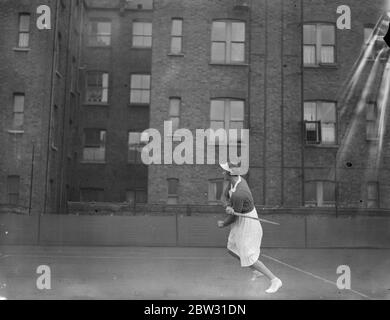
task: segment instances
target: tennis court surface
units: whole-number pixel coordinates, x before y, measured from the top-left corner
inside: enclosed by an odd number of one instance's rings
[[[283,282],[283,286],[278,293],[270,295],[263,291],[269,286],[265,276],[254,279],[250,269],[240,267],[239,262],[232,257],[222,248],[135,247],[83,247],[1,246],[0,251],[0,297],[7,299],[174,299],[326,299],[390,299],[390,249],[262,249],[262,260]],[[345,264],[351,269],[351,290],[337,288],[337,267]],[[38,290],[37,285],[38,274],[37,268],[42,264],[50,267],[51,289]]]

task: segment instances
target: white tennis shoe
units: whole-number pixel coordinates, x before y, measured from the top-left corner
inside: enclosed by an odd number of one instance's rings
[[[282,286],[282,281],[278,278],[274,278],[276,279],[271,280],[271,286],[264,292],[269,293],[276,293]]]

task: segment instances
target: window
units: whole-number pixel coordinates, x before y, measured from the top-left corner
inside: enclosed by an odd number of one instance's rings
[[[130,206],[141,203],[147,203],[147,194],[146,190],[142,189],[137,189],[135,190],[127,190],[126,193],[126,202],[128,202]]]
[[[378,128],[379,124],[378,117],[378,111],[376,102],[369,102],[366,107],[366,139],[369,140],[377,140],[379,137],[379,132]]]
[[[167,180],[168,184],[168,195],[167,204],[177,204],[178,200],[178,186],[179,180],[175,178],[171,178]]]
[[[209,204],[220,204],[221,198],[225,189],[228,187],[228,182],[223,180],[224,179],[218,179],[216,180],[211,180],[209,181],[208,194],[208,200]]]
[[[172,54],[178,54],[182,53],[182,49],[183,31],[182,29],[183,21],[182,19],[172,19],[171,38],[171,50],[170,50]]]
[[[211,61],[217,63],[223,63],[227,64],[232,63],[241,63],[245,61],[245,22],[234,22],[214,21],[212,25],[212,36],[211,57]]]
[[[84,143],[83,156],[83,160],[87,162],[105,162],[105,154],[106,134],[106,130],[94,129],[84,129]]]
[[[19,193],[20,177],[16,175],[11,175],[7,177],[7,183],[8,203],[10,204],[17,205],[19,201]]]
[[[330,181],[310,181],[305,183],[305,205],[308,206],[327,207],[331,207],[335,205],[335,183]]]
[[[150,100],[150,75],[133,74],[132,76],[131,74],[131,82],[130,103],[132,103],[149,104]]]
[[[24,110],[25,98],[24,94],[20,93],[15,93],[13,97],[13,128],[16,129],[22,129],[24,121]]]
[[[311,144],[336,144],[336,105],[334,102],[316,101],[308,101],[304,103],[304,115],[305,129],[306,143]]]
[[[244,127],[244,101],[240,100],[226,99],[211,99],[210,118],[210,128],[214,130],[225,129],[228,136],[230,142],[238,142],[233,139],[234,138],[229,136],[229,129],[237,129],[237,139],[239,142],[241,135],[241,131]],[[225,141],[220,141],[220,143],[225,143]]]
[[[172,130],[173,134],[178,128],[179,130],[180,120],[180,115],[181,99],[179,98],[170,98],[170,99],[169,113],[170,121],[172,121]]]
[[[89,71],[87,74],[87,80],[86,101],[89,103],[108,103],[108,87],[109,77],[108,73],[97,71]]]
[[[104,189],[98,188],[81,188],[80,191],[80,201],[83,202],[104,202]]]
[[[132,43],[133,47],[148,48],[152,47],[152,23],[146,22],[134,22],[133,25],[133,41]]]
[[[111,44],[111,23],[110,21],[106,21],[92,20],[89,24],[89,31],[88,44],[91,46],[99,46],[103,47],[112,45]]]
[[[141,156],[142,150],[145,145],[147,140],[145,136],[143,136],[143,134],[139,132],[129,132],[128,135],[128,163],[137,164],[141,164],[142,162]]]
[[[19,28],[18,43],[18,47],[25,48],[29,47],[29,42],[30,22],[30,14],[23,13],[19,15]]]
[[[368,182],[367,187],[367,208],[378,208],[379,200],[378,183],[376,182]]]
[[[330,24],[305,24],[304,27],[304,65],[335,64],[335,26]]]

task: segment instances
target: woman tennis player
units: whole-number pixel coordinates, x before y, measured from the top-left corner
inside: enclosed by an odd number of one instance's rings
[[[275,293],[282,287],[282,281],[278,278],[259,260],[262,237],[263,233],[260,221],[240,216],[235,216],[234,213],[244,214],[249,217],[258,218],[252,195],[247,183],[244,178],[240,176],[238,164],[228,163],[220,164],[224,172],[224,176],[225,180],[229,181],[230,185],[224,192],[223,201],[225,205],[228,216],[224,221],[218,221],[218,227],[222,228],[231,225],[231,228],[228,240],[227,247],[230,253],[239,259],[242,267],[249,267],[263,274],[270,280],[271,284],[269,288],[264,292],[269,293]]]

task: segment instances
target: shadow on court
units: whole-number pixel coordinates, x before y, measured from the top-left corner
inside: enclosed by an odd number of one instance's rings
[[[0,296],[9,299],[390,299],[390,250],[379,249],[262,249],[262,260],[283,282],[283,286],[278,293],[270,295],[263,292],[268,286],[268,282],[264,276],[252,281],[252,273],[250,269],[240,267],[238,261],[231,257],[224,248],[167,248],[115,247],[42,247],[6,246],[0,248]],[[341,290],[337,288],[337,268],[341,265],[348,265],[351,271],[351,290]],[[51,278],[51,290],[39,290],[36,283],[39,276],[36,269],[41,265],[50,266]]]

